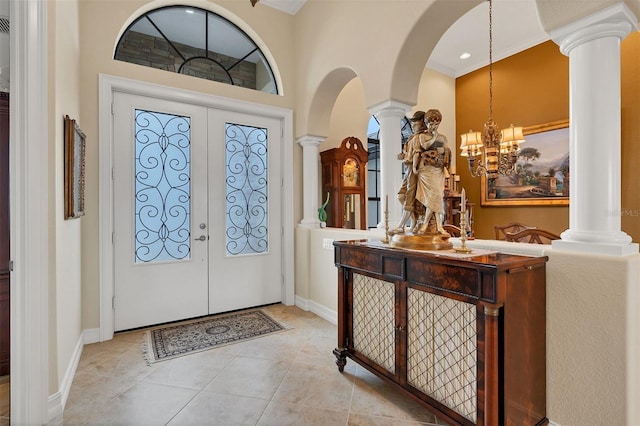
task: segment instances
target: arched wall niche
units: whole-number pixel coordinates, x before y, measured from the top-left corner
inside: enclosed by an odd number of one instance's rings
[[[314,135],[322,136],[327,134],[328,118],[318,110],[320,105],[331,109],[332,105],[328,103],[329,95],[325,92],[328,83],[342,73],[343,68],[354,70],[363,84],[365,103],[369,109],[389,101],[412,105],[416,105],[418,89],[423,71],[431,52],[441,37],[454,22],[483,0],[453,2],[446,0],[433,0],[411,5],[411,10],[394,2],[373,2],[369,7],[383,9],[388,21],[384,24],[394,29],[389,34],[378,27],[369,25],[365,28],[348,22],[348,16],[362,15],[362,10],[350,10],[357,6],[347,2],[308,2],[298,15],[299,38],[301,49],[297,52],[298,75],[305,78],[299,81],[300,90],[297,96],[297,107],[296,136]],[[326,46],[342,46],[342,49],[327,49]]]

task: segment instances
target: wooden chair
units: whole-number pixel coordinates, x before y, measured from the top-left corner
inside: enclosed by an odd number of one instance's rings
[[[506,233],[508,232],[515,233],[525,229],[536,229],[536,226],[530,226],[526,225],[517,222],[513,222],[508,224],[500,226],[496,225],[494,226],[495,236],[495,240],[506,240]]]
[[[505,235],[507,241],[515,242],[519,242],[539,244],[550,244],[551,241],[560,239],[560,236],[557,235],[545,230],[533,228],[525,229],[516,232],[506,232]]]
[[[458,227],[454,225],[448,224],[444,224],[443,226],[445,231],[447,231],[451,236],[456,237],[460,237],[461,235],[461,228]]]

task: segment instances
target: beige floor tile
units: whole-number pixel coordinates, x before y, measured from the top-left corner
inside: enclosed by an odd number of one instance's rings
[[[336,360],[335,356],[333,354],[333,350],[336,346],[337,340],[335,336],[331,337],[327,337],[322,335],[313,335],[309,336],[297,357],[296,362],[312,363],[326,365],[330,364]]]
[[[424,423],[409,421],[405,421],[393,418],[383,417],[370,416],[359,414],[350,413],[347,425],[350,426],[416,426],[420,425],[433,426],[437,426],[440,424],[434,423]]]
[[[272,401],[258,423],[259,426],[326,426],[345,425],[349,414],[345,411],[340,411],[317,408],[316,407],[304,406],[276,401]]]
[[[290,363],[284,361],[272,360],[248,357],[236,357],[233,361],[212,380],[204,389],[204,391],[258,398],[269,400],[278,388],[290,367]]]
[[[82,417],[85,412],[89,412],[105,404],[120,394],[133,386],[135,382],[126,376],[122,377],[104,376],[77,370],[66,404],[65,416],[70,419],[78,416]]]
[[[353,387],[354,375],[347,370],[343,373],[339,373],[337,368],[333,365],[318,365],[295,362],[290,369],[273,399],[279,402],[343,411],[348,411]]]
[[[188,425],[198,426],[209,425],[255,425],[270,401],[263,399],[206,392],[200,393],[168,423],[169,426]]]
[[[332,352],[337,343],[336,326],[312,313],[293,307],[274,305],[263,308],[274,318],[294,328],[287,331],[170,360],[148,365],[142,350],[143,330],[115,334],[114,340],[85,346],[62,417],[55,425],[75,426],[118,425],[268,425],[333,426],[356,425],[399,426],[437,423],[444,426],[431,413],[349,359],[344,372],[339,372]]]
[[[257,338],[227,346],[228,351],[238,356],[250,355],[252,357],[265,359],[289,361],[295,358],[305,343],[306,337],[301,335],[294,330],[288,330]]]
[[[148,383],[136,383],[134,386],[105,404],[84,416],[77,416],[76,420],[80,422],[88,422],[78,424],[101,425],[165,425],[182,409],[192,400],[198,392],[194,390]],[[68,420],[65,416],[65,425]]]
[[[83,349],[83,353],[78,368],[78,370],[106,376],[129,376],[135,380],[141,379],[150,374],[157,368],[156,365],[148,365],[144,355],[142,343],[134,343],[123,341],[115,343],[108,342],[100,343],[101,346],[87,345],[87,350]]]
[[[234,359],[234,355],[216,349],[212,349],[207,351],[201,352],[154,364],[156,367],[154,371],[141,380],[145,382],[189,388],[200,390],[204,388],[208,383]]]
[[[350,408],[352,414],[360,414],[370,416],[389,418],[402,421],[429,423],[435,423],[436,419],[435,415],[423,406],[404,395],[378,377],[361,367],[358,367],[354,384],[354,390]]]

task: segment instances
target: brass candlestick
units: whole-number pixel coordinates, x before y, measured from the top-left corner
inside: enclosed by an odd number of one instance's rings
[[[385,244],[388,244],[390,240],[389,239],[389,217],[388,200],[388,196],[387,194],[385,201],[385,210],[384,214],[385,216],[385,237],[381,242]]]
[[[466,247],[467,234],[466,227],[466,210],[463,206],[460,212],[460,227],[461,231],[460,233],[461,243],[461,247],[453,247],[454,251],[460,253],[471,253],[473,249]]]

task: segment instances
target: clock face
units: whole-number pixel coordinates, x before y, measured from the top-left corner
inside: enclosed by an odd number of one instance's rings
[[[343,166],[343,186],[348,187],[356,187],[360,185],[359,165],[353,158],[347,158]]]

